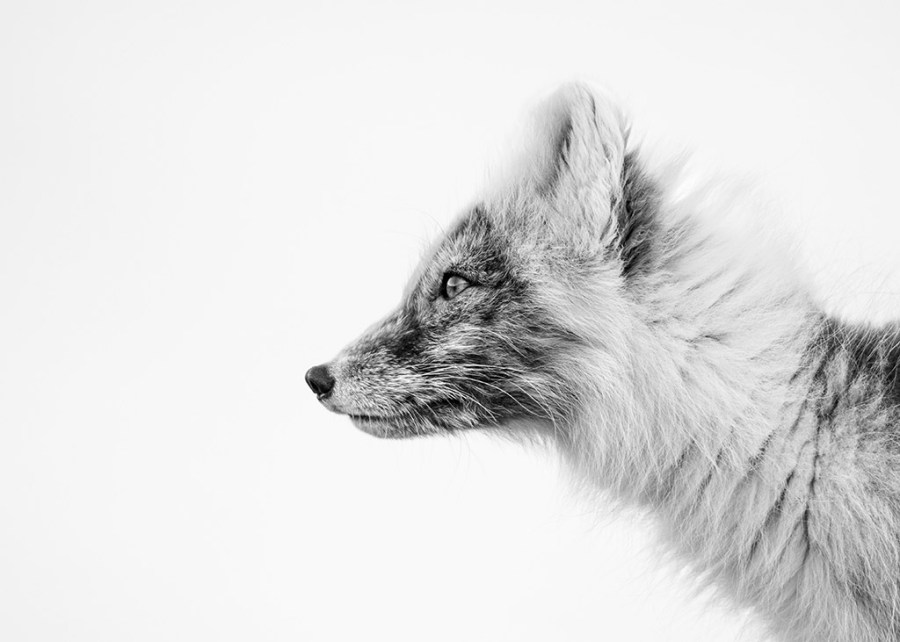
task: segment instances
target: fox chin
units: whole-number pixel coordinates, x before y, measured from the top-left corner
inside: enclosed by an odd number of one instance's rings
[[[580,476],[619,501],[637,505],[654,515],[669,546],[704,582],[715,586],[738,606],[752,606],[772,634],[782,640],[888,641],[900,639],[900,325],[852,325],[826,314],[793,261],[789,245],[763,223],[752,203],[726,182],[698,182],[677,165],[655,165],[629,135],[629,123],[613,102],[590,86],[572,83],[559,89],[536,109],[525,149],[505,178],[468,206],[417,267],[398,308],[328,362],[308,370],[306,381],[326,409],[349,416],[358,428],[379,438],[402,438],[485,428],[556,445]]]

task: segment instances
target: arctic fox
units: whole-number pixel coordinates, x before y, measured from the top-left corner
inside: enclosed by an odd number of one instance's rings
[[[674,552],[687,560],[701,581],[713,583],[738,604],[755,608],[773,634],[784,640],[870,642],[900,639],[900,328],[850,325],[824,314],[785,252],[723,224],[740,205],[708,187],[690,187],[678,173],[652,170],[643,151],[629,141],[629,125],[613,103],[588,85],[572,84],[559,89],[537,111],[534,143],[509,177],[468,208],[430,251],[411,280],[400,307],[328,363],[310,369],[305,378],[322,403],[374,436],[396,438],[482,428],[555,444],[583,479],[620,500],[653,512]]]

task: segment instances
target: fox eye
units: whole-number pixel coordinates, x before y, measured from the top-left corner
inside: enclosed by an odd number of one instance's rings
[[[451,300],[471,285],[471,283],[464,278],[454,274],[446,273],[444,276],[441,288],[440,295],[447,300]]]

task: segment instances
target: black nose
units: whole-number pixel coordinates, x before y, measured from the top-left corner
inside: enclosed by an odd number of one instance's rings
[[[325,364],[312,367],[308,370],[305,376],[305,380],[314,393],[321,397],[328,395],[332,390],[336,381],[330,374]]]

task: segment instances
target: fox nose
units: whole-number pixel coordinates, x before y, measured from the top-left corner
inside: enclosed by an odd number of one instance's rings
[[[305,379],[310,388],[317,396],[322,397],[327,396],[332,390],[335,384],[335,380],[328,371],[326,365],[318,365],[311,368],[306,372]]]

